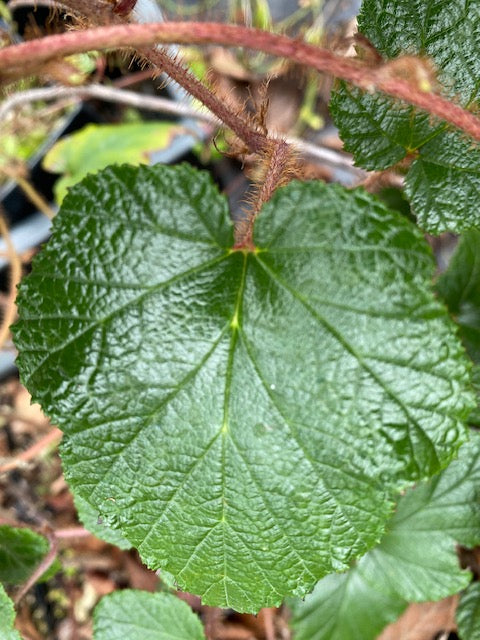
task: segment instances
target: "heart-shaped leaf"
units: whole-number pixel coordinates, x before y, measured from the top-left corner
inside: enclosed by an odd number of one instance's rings
[[[276,192],[257,220],[254,251],[234,250],[226,202],[206,175],[187,167],[122,167],[111,167],[83,181],[70,191],[54,224],[53,236],[19,290],[20,320],[15,330],[22,380],[65,434],[62,448],[65,473],[74,491],[94,505],[140,552],[147,565],[172,572],[181,588],[200,594],[206,603],[250,611],[280,603],[286,594],[304,595],[326,573],[342,569],[380,539],[395,490],[437,471],[451,459],[464,437],[463,421],[472,407],[467,362],[446,311],[431,293],[433,265],[430,249],[414,226],[364,192],[316,182],[293,183]]]

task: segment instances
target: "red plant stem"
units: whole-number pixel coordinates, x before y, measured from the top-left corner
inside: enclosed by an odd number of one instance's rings
[[[58,552],[57,542],[53,532],[46,532],[46,536],[49,542],[49,550],[45,556],[16,595],[14,601],[16,606],[24,596],[43,574],[48,570],[55,560]]]
[[[235,241],[234,249],[239,250],[246,250],[250,251],[254,250],[253,236],[253,232],[255,220],[264,204],[270,199],[277,187],[281,186],[287,183],[294,159],[290,146],[283,140],[279,139],[271,142],[272,146],[271,153],[264,159],[267,163],[265,167],[266,171],[262,181],[254,194],[254,199],[252,208],[247,214],[246,218],[240,221],[235,225],[234,232]]]
[[[53,427],[53,429],[30,447],[12,460],[0,466],[0,474],[13,470],[22,464],[34,458],[45,450],[49,446],[61,440],[62,432],[58,429]]]
[[[58,529],[54,531],[55,538],[58,540],[64,539],[79,538],[90,537],[94,535],[89,531],[83,527],[69,527],[62,529]]]
[[[33,65],[37,67],[43,63],[57,57],[90,50],[123,47],[140,47],[158,42],[184,44],[218,44],[226,46],[240,46],[279,56],[333,75],[366,90],[372,91],[377,90],[416,106],[458,127],[480,142],[480,121],[475,115],[441,96],[430,91],[423,91],[415,82],[392,76],[385,66],[370,67],[358,60],[339,56],[327,50],[285,36],[240,26],[213,23],[174,22],[168,23],[114,25],[50,36],[0,49],[0,68],[5,70],[5,79],[10,78],[14,72],[24,76],[30,73]],[[0,82],[3,75],[0,70]]]
[[[213,93],[189,71],[164,50],[156,48],[138,48],[139,52],[173,79],[191,95],[198,99],[243,141],[251,152],[260,153],[267,149],[268,142],[266,136],[258,131],[239,114],[231,110],[228,105]]]

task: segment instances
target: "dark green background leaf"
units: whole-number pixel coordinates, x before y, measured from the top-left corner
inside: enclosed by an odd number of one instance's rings
[[[480,225],[477,203],[477,195],[480,184],[480,152],[477,144],[453,128],[431,118],[424,112],[384,96],[368,94],[342,83],[332,99],[331,110],[346,148],[354,154],[357,163],[367,169],[378,170],[387,168],[397,163],[410,153],[417,156],[407,175],[407,192],[420,226],[432,233],[439,233],[446,230],[459,231]],[[423,0],[419,3],[408,0],[364,0],[359,18],[359,29],[388,60],[403,54],[426,55],[435,63],[443,93],[467,106],[472,105],[478,98],[480,87],[480,33],[477,27],[480,19],[480,5],[469,0]]]
[[[415,227],[364,192],[318,183],[293,183],[276,193],[257,219],[255,253],[233,251],[226,201],[214,188],[208,176],[185,166],[154,168],[113,167],[83,181],[68,196],[54,224],[53,238],[35,262],[32,273],[22,284],[19,297],[21,319],[15,330],[22,377],[35,399],[66,433],[62,446],[65,471],[73,489],[113,520],[150,566],[172,572],[182,588],[202,595],[205,603],[251,611],[280,603],[286,594],[304,595],[324,574],[345,568],[379,539],[396,490],[445,466],[464,437],[463,421],[472,407],[466,361],[445,310],[432,295],[431,282],[434,267],[430,250]]]
[[[366,35],[382,55],[389,59],[394,58],[403,53],[426,55],[433,59],[438,68],[439,78],[450,96],[458,96],[463,104],[467,105],[478,98],[480,91],[480,59],[478,55],[480,48],[480,33],[478,27],[480,20],[480,6],[476,1],[468,0],[395,0],[363,0],[361,11],[358,20],[359,30]]]
[[[48,542],[44,537],[29,529],[25,528],[18,528],[2,525],[0,528],[0,581],[7,583],[21,583],[27,579],[38,565],[49,550],[49,546]]]
[[[344,83],[340,83],[338,90],[333,93],[330,105],[330,110],[338,127],[346,149],[352,153],[357,164],[368,170],[379,170],[388,168],[404,159],[407,154],[414,152],[437,134],[444,130],[444,126],[438,125],[433,128],[429,115],[417,112],[414,107],[393,100],[384,96],[365,93]]]
[[[123,590],[104,597],[97,606],[94,613],[94,640],[206,640],[200,621],[187,604],[172,594],[162,593],[149,593],[144,591],[130,590]]]
[[[457,132],[445,131],[422,146],[419,156],[412,164],[406,176],[406,193],[411,203],[412,209],[417,215],[417,222],[423,228],[436,233],[446,230],[460,231],[475,226],[480,226],[480,211],[478,207],[478,194],[480,190],[480,147]]]
[[[460,329],[460,335],[470,356],[476,364],[480,364],[480,231],[472,230],[461,237],[447,269],[437,281],[436,288],[439,295],[446,303]]]
[[[329,576],[320,581],[313,592],[305,601],[292,603],[294,614],[293,625],[296,640],[373,640],[385,626],[397,618],[409,601],[424,601],[437,600],[453,594],[466,587],[472,578],[470,572],[461,570],[456,553],[456,543],[472,547],[480,543],[480,436],[474,431],[471,441],[461,447],[458,459],[432,479],[407,492],[399,501],[397,511],[387,525],[387,531],[379,545],[361,558],[357,565],[346,574]]]

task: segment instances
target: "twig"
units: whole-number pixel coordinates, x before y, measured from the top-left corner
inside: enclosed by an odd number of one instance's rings
[[[61,3],[56,0],[9,0],[8,5],[8,9],[13,10],[19,8],[30,6],[44,6],[48,8],[63,9],[67,9],[68,11],[68,6]]]
[[[22,273],[22,267],[20,258],[16,251],[12,241],[4,215],[3,208],[0,204],[0,234],[4,237],[10,262],[10,276],[9,293],[6,306],[0,328],[0,348],[2,348],[9,334],[9,329],[15,318],[16,312],[16,307],[15,305],[17,286],[20,281]]]
[[[12,460],[0,466],[0,474],[10,471],[20,466],[24,463],[34,458],[48,446],[61,440],[62,432],[57,428],[55,428],[36,442],[30,447],[24,451]]]
[[[262,611],[263,622],[265,633],[265,640],[275,640],[276,636],[275,631],[274,619],[274,615],[275,609],[273,608],[264,608]]]
[[[207,110],[201,111],[185,104],[161,97],[144,96],[136,92],[97,84],[91,84],[81,87],[52,87],[31,89],[16,93],[4,100],[0,107],[0,121],[6,117],[11,110],[21,105],[36,101],[46,101],[64,99],[80,100],[90,98],[133,106],[140,109],[160,112],[187,118],[194,118],[216,127],[221,126],[221,122],[214,114]],[[298,153],[304,157],[308,157],[320,162],[324,162],[337,166],[343,167],[361,177],[365,177],[365,172],[353,166],[353,162],[349,156],[319,145],[313,144],[294,136],[285,136],[285,141],[295,147]]]
[[[23,167],[18,171],[14,169],[12,170],[7,166],[3,166],[0,171],[16,182],[26,196],[45,216],[51,220],[54,217],[55,213],[48,203],[38,191],[26,176],[21,174],[25,172]]]
[[[178,22],[145,24],[119,24],[49,36],[0,49],[0,79],[9,80],[14,75],[21,77],[31,73],[33,69],[54,58],[95,49],[106,49],[118,47],[137,47],[143,55],[142,47],[153,43],[202,44],[219,44],[225,46],[241,46],[288,59],[345,80],[367,91],[379,91],[418,107],[458,127],[476,140],[480,140],[480,120],[474,114],[431,90],[424,90],[417,77],[412,82],[397,76],[391,64],[372,67],[359,60],[340,56],[326,49],[314,46],[286,36],[240,26],[212,23]],[[226,121],[222,113],[215,108],[214,112],[230,127],[232,123]],[[182,85],[186,90],[192,93],[189,86]],[[249,145],[253,151],[258,150]],[[164,70],[170,75],[169,69]]]
[[[43,574],[48,570],[55,560],[58,552],[58,547],[56,538],[53,532],[49,531],[43,533],[49,541],[49,550],[42,560],[16,595],[14,599],[15,606],[19,603],[24,596]]]
[[[4,100],[0,107],[0,121],[4,119],[11,110],[21,105],[36,101],[47,101],[68,98],[75,100],[80,100],[88,98],[98,99],[108,102],[119,103],[142,109],[161,112],[183,117],[193,117],[218,126],[222,123],[211,113],[203,113],[190,107],[167,98],[142,95],[136,92],[97,84],[92,84],[81,87],[52,87],[32,89],[16,93]]]
[[[213,92],[175,58],[170,55],[166,50],[158,47],[143,47],[139,46],[137,50],[144,58],[176,82],[191,96],[199,100],[201,104],[217,116],[224,126],[228,127],[247,147],[253,153],[262,154],[268,150],[270,142],[266,134],[247,116],[240,112],[233,110],[225,96],[220,96]]]
[[[94,535],[89,531],[83,527],[70,527],[68,528],[55,530],[54,533],[55,536],[58,540],[63,539],[79,538],[90,537]]]

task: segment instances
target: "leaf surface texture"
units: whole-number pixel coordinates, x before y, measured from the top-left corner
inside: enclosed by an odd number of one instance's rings
[[[477,582],[473,582],[462,595],[456,613],[456,619],[458,627],[458,634],[461,640],[480,640],[480,584]]]

